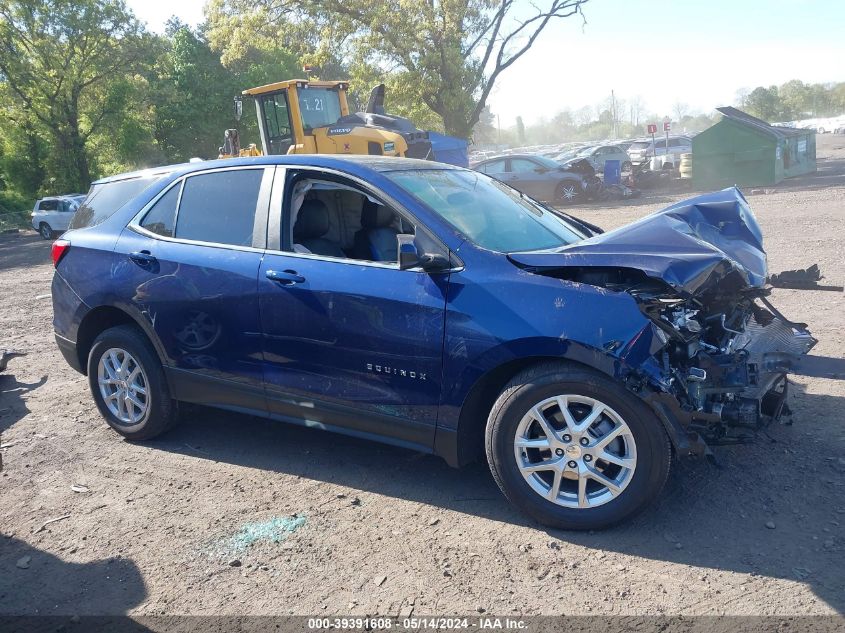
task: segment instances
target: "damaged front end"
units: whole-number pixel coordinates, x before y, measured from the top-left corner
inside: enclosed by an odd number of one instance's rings
[[[626,380],[629,387],[647,402],[673,431],[676,447],[688,453],[705,453],[707,445],[744,442],[767,424],[787,413],[788,373],[828,377],[845,377],[844,360],[805,356],[817,342],[805,325],[787,319],[767,300],[771,290],[759,226],[741,193],[734,188],[684,201],[624,227],[558,250],[511,254],[510,259],[524,270],[630,294],[653,324],[662,344],[654,352],[650,368],[632,367]]]
[[[665,333],[668,342],[659,353],[662,370],[660,390],[674,396],[680,406],[673,411],[688,431],[696,431],[707,444],[738,443],[750,438],[748,431],[757,430],[788,412],[786,401],[788,387],[787,372],[768,363],[769,355],[776,354],[792,358],[808,353],[817,342],[803,324],[789,321],[765,300],[766,289],[725,295],[706,293],[698,297],[688,299],[642,295],[638,297],[643,310]]]

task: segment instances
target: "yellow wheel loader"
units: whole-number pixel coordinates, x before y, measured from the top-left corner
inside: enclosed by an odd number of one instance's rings
[[[408,119],[384,114],[384,84],[378,86],[372,91],[365,112],[350,113],[347,98],[348,83],[343,81],[323,81],[295,79],[244,90],[242,94],[254,100],[261,138],[261,152],[254,144],[241,149],[237,130],[227,130],[224,146],[220,148],[220,158],[244,156],[292,154],[364,154],[432,159],[432,151],[427,132],[420,130]],[[238,120],[242,112],[242,97],[236,97],[235,108]]]

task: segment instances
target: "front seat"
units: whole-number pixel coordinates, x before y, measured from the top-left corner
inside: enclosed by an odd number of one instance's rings
[[[343,258],[347,257],[338,244],[323,237],[329,231],[329,210],[322,201],[315,199],[310,199],[303,202],[293,229],[293,237],[294,243],[303,246],[311,253],[320,255]]]
[[[397,242],[398,230],[392,226],[395,216],[389,208],[375,203],[365,198],[362,208],[361,221],[362,229],[356,232],[354,239],[354,250],[356,258],[382,262],[396,262],[398,249]]]

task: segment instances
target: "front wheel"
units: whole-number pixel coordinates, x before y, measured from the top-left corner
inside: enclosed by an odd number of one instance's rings
[[[519,373],[505,388],[490,413],[486,431],[486,452],[493,476],[505,496],[516,506],[545,525],[565,529],[601,529],[628,518],[645,507],[657,497],[665,484],[670,468],[671,450],[668,438],[660,422],[644,404],[613,380],[588,369],[570,365],[544,364]]]
[[[151,344],[141,331],[135,326],[124,325],[105,330],[95,340],[91,348],[87,366],[90,389],[101,415],[113,429],[128,440],[141,440],[150,439],[168,430],[175,420],[177,411],[171,397],[161,364]]]
[[[579,182],[570,180],[565,180],[558,184],[555,194],[555,203],[563,205],[570,205],[579,202],[583,197],[583,193],[581,185]]]

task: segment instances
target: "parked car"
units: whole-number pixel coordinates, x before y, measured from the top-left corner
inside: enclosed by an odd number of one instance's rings
[[[597,146],[590,146],[583,148],[567,161],[559,161],[565,166],[568,162],[581,159],[587,160],[599,174],[604,172],[605,161],[614,160],[619,161],[622,171],[627,171],[631,169],[631,164],[627,152],[621,148],[613,145],[599,145]]]
[[[31,224],[41,235],[45,239],[53,239],[57,234],[66,231],[73,216],[85,198],[84,194],[69,194],[60,196],[46,197],[36,201],[31,214]]]
[[[95,182],[71,230],[54,243],[52,293],[56,342],[69,365],[87,376],[94,401],[106,422],[125,439],[155,438],[176,423],[179,402],[199,403],[436,453],[457,467],[485,454],[497,484],[516,506],[545,524],[562,528],[599,529],[630,516],[660,494],[673,456],[704,455],[710,443],[735,441],[783,410],[788,360],[806,352],[816,342],[803,324],[789,322],[766,301],[766,260],[758,224],[736,188],[694,198],[609,233],[537,203],[486,174],[428,161],[370,156],[291,155],[204,162],[118,176]],[[763,363],[765,353],[780,352],[774,365]],[[233,424],[232,443],[242,430]]]
[[[632,164],[638,166],[648,164],[651,169],[675,169],[679,164],[681,154],[692,152],[691,138],[684,136],[669,136],[667,152],[667,140],[665,136],[656,138],[654,143],[651,138],[638,140],[631,144],[628,150],[628,155]]]
[[[528,195],[543,201],[564,205],[577,203],[585,198],[585,180],[581,175],[567,171],[556,161],[542,156],[522,154],[515,154],[485,160],[474,165],[474,169],[493,177]]]
[[[552,158],[559,163],[564,162],[575,157],[584,149],[589,146],[581,144],[566,149],[562,151]]]

